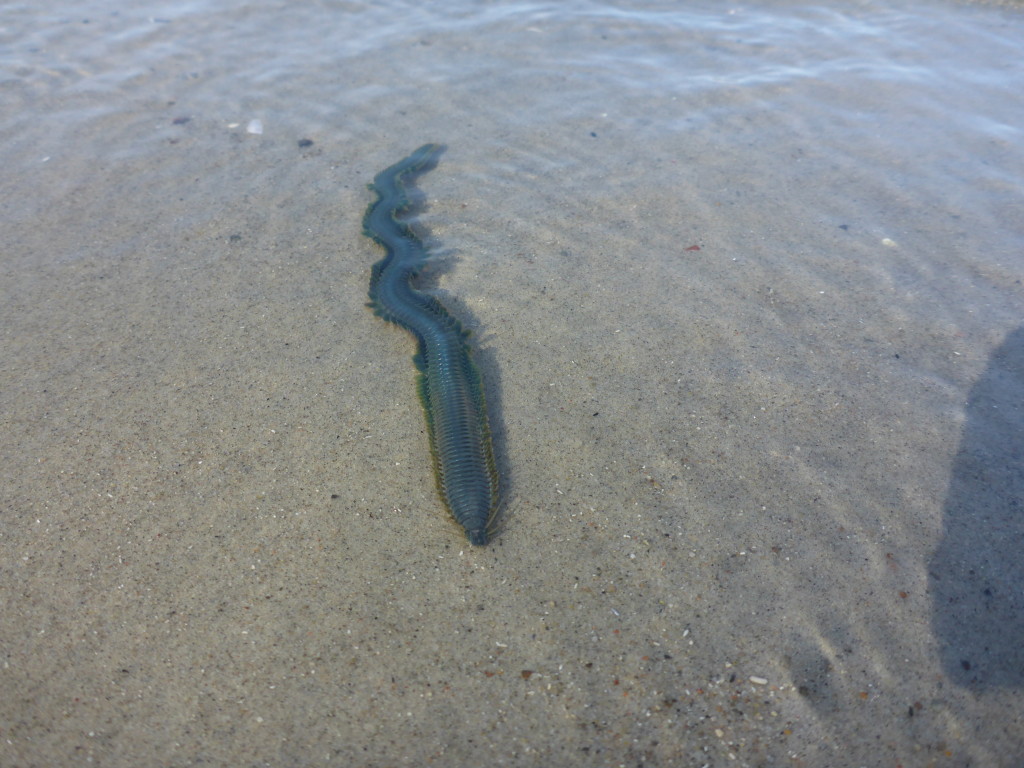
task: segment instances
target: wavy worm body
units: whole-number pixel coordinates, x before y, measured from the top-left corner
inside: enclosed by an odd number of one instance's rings
[[[419,371],[418,390],[423,405],[439,493],[447,509],[465,529],[470,543],[485,546],[492,531],[499,500],[498,479],[481,382],[461,325],[436,298],[412,287],[412,280],[429,258],[425,248],[408,224],[397,217],[411,208],[405,185],[414,176],[433,167],[443,147],[428,143],[406,158],[378,173],[369,188],[379,196],[366,211],[363,222],[364,233],[385,248],[385,256],[373,266],[369,289],[370,306],[378,316],[412,331],[418,343],[414,361]]]

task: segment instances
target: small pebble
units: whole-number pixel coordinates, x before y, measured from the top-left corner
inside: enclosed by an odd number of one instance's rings
[[[754,684],[761,685],[765,685],[769,682],[765,678],[757,676],[749,676],[749,681]]]

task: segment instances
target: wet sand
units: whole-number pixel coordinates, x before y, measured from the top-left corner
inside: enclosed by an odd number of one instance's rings
[[[442,11],[368,7],[120,12],[105,7],[12,13],[3,150],[0,406],[0,650],[0,764],[7,765],[535,765],[1010,765],[1024,751],[1020,484],[1022,361],[1021,103],[1006,67],[1024,22],[1012,9],[927,3],[830,9],[791,3],[660,15],[660,6],[638,5],[626,17],[582,1],[552,13],[499,6]],[[427,281],[474,332],[508,501],[500,535],[486,548],[471,548],[436,496],[408,336],[365,309],[370,266],[381,254],[360,229],[373,174],[428,140],[448,145],[439,165],[416,182],[424,198],[416,219],[438,259]]]

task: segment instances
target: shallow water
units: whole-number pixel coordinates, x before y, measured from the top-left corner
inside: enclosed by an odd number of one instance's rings
[[[484,759],[498,765],[1013,765],[1024,749],[1024,575],[1020,560],[1024,373],[1022,12],[1015,6],[918,2],[878,4],[595,2],[558,3],[253,3],[225,9],[211,3],[10,5],[0,28],[2,271],[0,391],[1,764],[457,765]],[[419,179],[421,225],[439,259],[427,281],[475,333],[508,500],[501,533],[487,549],[470,549],[439,505],[415,386],[411,339],[364,308],[370,266],[381,254],[360,231],[373,174],[429,140],[448,145],[437,168]]]

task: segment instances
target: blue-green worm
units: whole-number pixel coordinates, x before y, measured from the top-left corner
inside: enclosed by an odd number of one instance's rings
[[[468,334],[436,297],[413,287],[414,279],[427,262],[429,253],[403,217],[412,209],[406,185],[416,176],[434,167],[444,146],[427,143],[407,157],[378,173],[369,187],[378,197],[368,208],[363,219],[363,232],[384,248],[385,256],[373,266],[369,289],[370,306],[377,315],[410,331],[416,339],[417,350],[414,361],[419,372],[418,389],[424,412],[439,493],[446,508],[464,528],[471,545],[485,545],[493,533],[500,496],[498,478],[481,378],[467,342]]]

